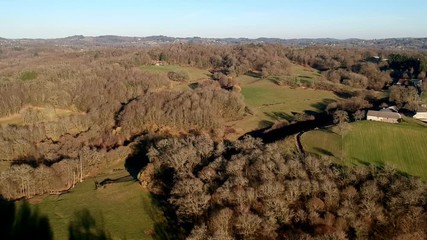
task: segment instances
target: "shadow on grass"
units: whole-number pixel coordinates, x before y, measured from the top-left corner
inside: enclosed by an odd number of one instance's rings
[[[150,200],[143,199],[143,204],[145,211],[153,222],[154,224],[153,229],[148,233],[146,233],[156,240],[162,240],[183,239],[182,234],[183,230],[177,226],[179,226],[178,222],[177,217],[174,210],[170,204],[169,204],[164,196],[150,194]]]
[[[333,153],[325,149],[317,147],[314,147],[313,149],[318,152],[324,155],[330,156],[333,157],[334,155]]]
[[[31,209],[29,204],[25,201],[17,206],[14,202],[9,202],[3,199],[3,198],[0,194],[0,239],[10,240],[19,239],[40,239],[49,240],[53,239],[53,235],[49,221],[47,217],[39,213],[38,209]]]
[[[334,94],[339,97],[342,98],[350,98],[354,96],[354,94],[350,92],[346,92],[342,91],[343,92],[334,91]]]
[[[251,136],[255,138],[260,138],[265,143],[270,143],[286,138],[286,137],[297,133],[303,131],[307,131],[312,130],[316,128],[321,128],[330,125],[332,122],[331,116],[324,113],[319,113],[315,115],[315,120],[310,120],[298,122],[287,125],[280,128],[269,131],[265,131],[269,128],[260,129],[249,132],[238,138],[243,139],[247,135]]]
[[[269,127],[273,126],[274,123],[271,121],[265,120],[263,120],[258,123],[258,128],[271,128]]]
[[[174,210],[172,206],[167,200],[166,196],[168,196],[171,189],[173,178],[173,173],[169,171],[156,172],[156,178],[161,179],[161,181],[164,185],[162,191],[166,194],[164,195],[149,194],[150,198],[148,200],[143,198],[142,201],[145,212],[147,213],[154,224],[153,229],[146,230],[145,234],[156,240],[184,239],[184,231],[181,224],[179,224]],[[133,154],[125,161],[125,167],[130,174],[137,180],[139,172],[146,167],[149,162],[147,155],[148,150],[151,145],[151,143],[167,137],[163,135],[154,135],[152,136],[147,136],[139,140],[132,148]]]
[[[163,139],[170,137],[170,135],[164,134],[149,134],[142,137],[140,137],[132,147],[132,152],[129,156],[125,161],[125,168],[134,179],[138,179],[138,175],[142,169],[146,167],[149,162],[147,155],[147,153],[152,143],[157,141]]]
[[[260,78],[260,79],[262,78],[262,74],[260,72],[248,71],[245,75],[256,78]]]
[[[326,110],[327,105],[333,102],[336,102],[336,100],[328,98],[326,98],[324,99],[320,102],[312,104],[310,105],[313,107],[318,110],[322,112]]]
[[[266,116],[276,121],[284,120],[291,121],[293,120],[293,116],[288,114],[284,112],[263,112]]]
[[[141,170],[149,163],[149,160],[146,154],[148,150],[148,142],[144,140],[140,140],[136,145],[132,146],[132,153],[125,161],[125,168],[134,179],[138,179],[138,175]]]
[[[354,160],[359,164],[365,166],[372,166],[372,165],[376,167],[383,168],[384,166],[384,162],[380,162],[376,161],[371,162],[364,160],[358,159],[360,158],[353,157]]]
[[[92,215],[88,209],[81,209],[83,210],[76,211],[73,218],[70,222],[68,229],[69,233],[69,240],[109,240],[111,239],[110,235],[104,228],[102,220],[100,224],[96,222],[95,218]]]
[[[400,170],[393,166],[386,164],[388,163],[376,161],[371,162],[364,160],[358,159],[360,158],[355,158],[353,157],[354,161],[355,159],[357,163],[364,166],[373,166],[377,168],[382,170],[386,168],[387,167],[391,169],[394,169],[396,172],[398,174],[405,177],[418,177],[420,176],[415,176],[408,173]]]

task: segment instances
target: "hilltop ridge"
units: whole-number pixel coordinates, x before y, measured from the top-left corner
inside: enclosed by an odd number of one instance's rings
[[[31,39],[29,38],[15,39],[0,38],[2,42],[27,44],[31,43],[79,46],[156,46],[164,44],[179,43],[214,44],[224,45],[237,44],[261,44],[265,43],[272,44],[281,44],[296,47],[319,46],[356,47],[363,47],[389,49],[400,49],[427,50],[427,38],[396,38],[374,39],[368,39],[350,38],[346,39],[324,38],[295,38],[291,39],[262,37],[256,38],[214,38],[192,37],[173,37],[160,35],[140,37],[123,36],[115,35],[88,36],[78,35],[74,35],[62,38],[42,39]]]

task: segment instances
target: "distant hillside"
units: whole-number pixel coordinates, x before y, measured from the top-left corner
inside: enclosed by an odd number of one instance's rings
[[[377,39],[368,40],[355,38],[341,40],[332,38],[311,38],[291,39],[269,38],[259,38],[255,39],[243,38],[204,38],[196,37],[178,38],[159,35],[160,36],[135,37],[131,37],[111,35],[95,36],[97,37],[78,35],[68,37],[53,39],[14,39],[13,42],[30,43],[52,43],[60,45],[85,46],[101,45],[140,46],[149,46],[173,43],[189,43],[212,44],[247,44],[252,43],[257,44],[262,43],[279,44],[283,44],[296,47],[304,47],[317,45],[322,46],[353,47],[364,47],[390,49],[404,49],[427,50],[427,38],[399,38]],[[8,40],[1,37],[0,40]]]

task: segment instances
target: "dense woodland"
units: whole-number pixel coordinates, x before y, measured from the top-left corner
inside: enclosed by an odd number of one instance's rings
[[[141,176],[143,181],[153,193],[165,198],[166,206],[176,214],[176,218],[170,219],[172,226],[176,226],[175,231],[191,239],[425,239],[427,235],[427,185],[420,180],[399,174],[393,169],[386,166],[382,168],[364,166],[347,168],[310,156],[306,157],[298,154],[293,147],[274,144],[265,145],[259,140],[248,138],[234,142],[215,142],[205,135],[160,140],[151,146],[148,153],[150,162]]]
[[[18,114],[22,115],[23,123],[2,125],[0,129],[0,161],[9,161],[10,167],[0,172],[0,196],[10,200],[46,194],[57,194],[70,189],[86,177],[96,175],[105,166],[125,159],[141,149],[135,149],[141,139],[145,139],[150,163],[143,174],[149,190],[165,199],[165,207],[172,212],[172,224],[176,224],[176,237],[195,239],[280,239],[329,238],[336,239],[364,239],[368,236],[378,239],[425,239],[427,226],[426,184],[419,180],[401,175],[389,168],[363,167],[347,168],[329,163],[314,157],[297,155],[289,146],[287,152],[275,144],[266,145],[258,140],[250,139],[233,142],[224,142],[225,122],[243,119],[250,111],[245,105],[236,77],[247,74],[261,79],[272,78],[279,84],[287,84],[297,88],[290,76],[292,64],[310,66],[321,73],[317,79],[304,87],[332,90],[347,98],[327,105],[327,113],[342,110],[354,115],[381,102],[415,111],[419,105],[418,92],[426,89],[426,84],[417,87],[393,84],[402,79],[426,79],[427,53],[421,52],[324,47],[294,48],[271,44],[224,45],[174,44],[151,48],[115,47],[96,47],[85,49],[63,46],[40,45],[0,46],[0,117],[6,119]],[[143,71],[140,65],[152,65],[159,62],[208,69],[212,75],[185,90],[176,90],[174,85],[189,80],[185,73],[173,72],[168,73]],[[383,99],[379,91],[390,91],[390,98]],[[62,109],[71,113],[61,117],[55,112]],[[153,134],[165,140],[146,140]]]

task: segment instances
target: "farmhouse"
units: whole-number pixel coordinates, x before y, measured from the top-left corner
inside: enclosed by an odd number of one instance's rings
[[[416,113],[413,117],[414,118],[422,121],[427,122],[427,111],[420,111]]]
[[[367,114],[367,120],[379,121],[384,122],[394,123],[398,123],[401,118],[402,118],[400,114],[395,112],[389,111],[379,111],[369,110]]]

